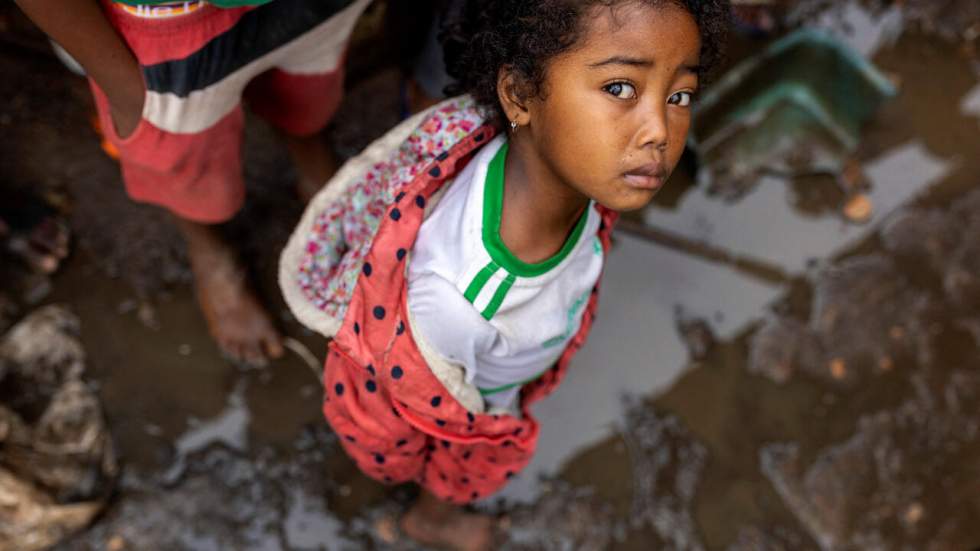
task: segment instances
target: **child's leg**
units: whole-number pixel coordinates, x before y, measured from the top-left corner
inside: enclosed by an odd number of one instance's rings
[[[121,139],[116,135],[105,98],[100,89],[93,84],[93,90],[100,117],[100,125],[107,138],[119,150],[121,167],[128,194],[135,200],[158,205],[170,211],[187,244],[198,299],[210,332],[224,352],[234,359],[257,363],[280,356],[282,352],[279,336],[270,318],[248,286],[241,267],[233,250],[214,229],[213,225],[230,219],[240,208],[244,200],[240,150],[243,115],[240,108],[235,109],[215,124],[200,132],[182,133],[167,132],[144,120],[128,138]]]
[[[249,288],[244,268],[239,264],[235,253],[213,226],[195,222],[175,216],[174,221],[186,240],[199,304],[212,335],[223,351],[233,358],[260,365],[268,358],[282,357],[283,349],[279,335],[267,313]]]
[[[423,488],[418,499],[401,520],[402,531],[413,540],[428,545],[444,546],[459,551],[483,551],[491,548],[494,520],[488,515],[466,512],[461,507],[444,502]]]
[[[308,200],[330,179],[339,167],[339,161],[321,133],[337,110],[343,95],[344,72],[343,65],[349,37],[360,14],[367,6],[369,0],[358,0],[296,39],[283,45],[274,54],[273,68],[252,80],[245,91],[245,97],[253,111],[264,118],[282,133],[298,172],[297,191],[301,198]]]

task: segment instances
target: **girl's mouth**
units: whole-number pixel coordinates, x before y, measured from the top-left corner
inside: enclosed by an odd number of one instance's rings
[[[623,174],[623,181],[629,186],[637,189],[650,190],[656,190],[660,188],[666,180],[667,176],[664,166],[660,163],[650,163],[630,170]]]

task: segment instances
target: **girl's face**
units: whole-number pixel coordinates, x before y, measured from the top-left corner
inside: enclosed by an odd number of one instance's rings
[[[698,88],[699,29],[688,11],[667,1],[654,8],[639,2],[594,10],[580,43],[554,58],[548,66],[541,95],[515,105],[503,102],[508,115],[522,125],[512,137],[530,165],[539,165],[541,173],[615,211],[628,211],[644,207],[663,185],[682,155],[690,123],[692,99]]]

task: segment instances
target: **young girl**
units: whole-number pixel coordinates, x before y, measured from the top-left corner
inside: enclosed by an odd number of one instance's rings
[[[405,533],[421,542],[459,549],[487,549],[492,535],[490,518],[465,512],[460,506],[493,494],[528,463],[535,448],[539,427],[527,408],[556,387],[593,322],[600,273],[616,213],[645,207],[667,179],[683,151],[701,71],[713,61],[730,10],[727,0],[486,0],[471,2],[448,34],[447,59],[467,96],[456,97],[401,124],[348,163],[314,200],[283,254],[280,279],[288,303],[302,322],[332,338],[324,371],[324,413],[349,454],[366,474],[388,484],[415,482],[422,487],[421,497],[400,522]]]

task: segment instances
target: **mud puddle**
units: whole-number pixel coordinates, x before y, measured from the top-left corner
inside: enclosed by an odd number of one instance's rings
[[[634,232],[620,232],[609,260],[596,328],[561,390],[535,408],[543,426],[539,452],[529,469],[483,508],[510,513],[512,540],[507,549],[905,549],[961,550],[980,544],[977,472],[970,462],[980,450],[977,435],[977,270],[967,236],[974,234],[970,191],[980,186],[980,78],[962,48],[854,8],[865,50],[902,90],[874,119],[858,155],[871,183],[872,220],[858,227],[843,220],[831,182],[766,178],[737,203],[727,203],[678,178],[650,210],[628,220]],[[261,370],[242,370],[224,361],[208,338],[188,285],[182,250],[156,211],[127,203],[113,163],[102,156],[90,129],[84,85],[43,58],[27,68],[21,51],[0,55],[11,101],[0,116],[4,179],[64,188],[76,199],[71,212],[79,242],[48,300],[68,303],[81,320],[81,336],[125,473],[108,513],[63,549],[386,549],[373,532],[374,522],[412,498],[407,488],[385,490],[364,478],[339,451],[320,418],[317,379],[296,355]],[[282,308],[273,282],[275,255],[301,209],[287,190],[292,177],[287,157],[268,129],[252,124],[247,143],[251,206],[229,229],[255,267],[260,288],[289,332],[318,356],[323,343],[298,328]],[[388,126],[397,74],[383,73],[366,81],[347,112],[376,114],[371,126],[341,118],[337,134],[351,152]]]

